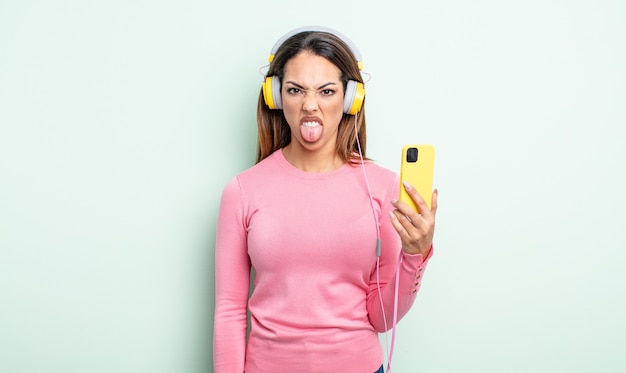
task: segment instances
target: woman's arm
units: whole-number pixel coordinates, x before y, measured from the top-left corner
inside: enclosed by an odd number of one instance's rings
[[[244,371],[247,323],[247,304],[249,292],[250,274],[250,262],[247,249],[246,221],[240,186],[237,179],[233,179],[225,188],[222,197],[219,211],[217,227],[215,261],[215,311],[213,345],[214,355],[214,372],[219,373],[239,373]]]
[[[420,287],[423,274],[429,259],[432,255],[432,239],[434,231],[434,222],[437,205],[437,192],[435,191],[431,210],[425,212],[424,217],[417,217],[417,213],[405,204],[394,200],[385,201],[381,208],[381,233],[382,249],[379,265],[370,278],[370,288],[368,294],[368,312],[371,323],[378,332],[384,332],[393,327],[393,321],[396,286],[396,271],[399,276],[398,289],[398,320],[402,318],[409,310],[413,304],[417,293]],[[410,217],[422,219],[414,226],[406,226],[398,221],[403,218],[408,225]],[[407,190],[421,208],[425,206],[424,200]]]

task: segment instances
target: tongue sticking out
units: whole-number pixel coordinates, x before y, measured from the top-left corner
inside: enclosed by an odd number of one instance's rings
[[[321,138],[322,132],[322,127],[320,123],[314,122],[305,122],[300,126],[301,134],[304,140],[308,142],[313,142],[317,141]]]

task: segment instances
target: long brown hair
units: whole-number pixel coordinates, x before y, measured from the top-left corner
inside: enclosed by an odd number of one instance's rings
[[[341,70],[342,74],[341,78],[345,92],[348,80],[353,80],[364,83],[356,59],[349,46],[340,38],[331,33],[316,31],[305,31],[289,37],[277,50],[266,75],[278,77],[282,82],[284,75],[284,67],[288,61],[303,51],[307,51],[327,59]],[[269,109],[264,100],[262,89],[258,98],[257,114],[258,139],[257,146],[257,163],[273,153],[273,152],[286,146],[291,142],[291,131],[282,111]],[[354,120],[357,119],[358,139],[364,159],[366,159],[366,125],[364,107],[365,102],[356,116],[344,113],[338,128],[337,143],[337,153],[344,162],[360,163],[357,140],[354,129]]]

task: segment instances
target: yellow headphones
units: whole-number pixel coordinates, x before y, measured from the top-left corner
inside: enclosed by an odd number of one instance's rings
[[[361,55],[355,45],[346,37],[335,30],[321,26],[305,26],[293,30],[286,34],[277,41],[271,51],[268,60],[271,64],[273,60],[276,52],[281,45],[290,37],[301,32],[309,31],[330,33],[338,37],[348,45],[356,59],[360,71],[363,67]],[[344,97],[344,113],[354,115],[360,111],[365,97],[365,89],[363,83],[353,80],[347,81],[346,91]],[[264,79],[262,86],[262,90],[265,103],[271,109],[282,109],[281,84],[280,79],[276,76],[269,76]]]

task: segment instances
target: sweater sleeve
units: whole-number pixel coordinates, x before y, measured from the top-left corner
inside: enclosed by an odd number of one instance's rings
[[[243,195],[239,182],[235,177],[224,189],[220,205],[217,225],[215,259],[215,303],[213,344],[214,362],[214,372],[219,373],[240,373],[244,370],[247,324],[247,305],[250,283],[250,261],[247,251],[247,226]]]
[[[371,274],[367,302],[368,313],[370,322],[377,332],[385,332],[393,327],[393,320],[396,283],[396,272],[399,271],[398,301],[398,321],[409,311],[415,301],[416,295],[421,285],[422,276],[428,262],[433,253],[432,247],[427,258],[423,258],[422,254],[412,255],[404,253],[401,249],[401,240],[390,221],[389,212],[393,210],[391,203],[391,197],[383,201],[381,206],[380,229],[382,248],[379,263]],[[399,183],[397,179],[392,190],[399,190]]]

